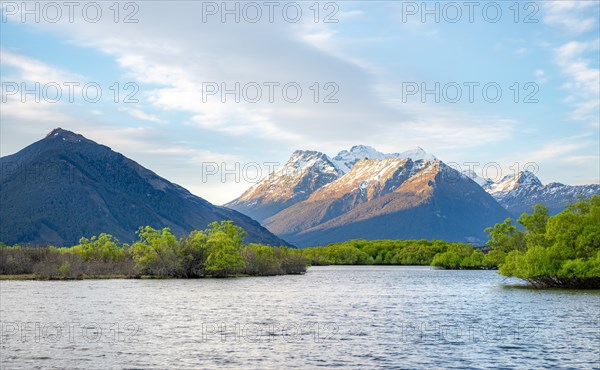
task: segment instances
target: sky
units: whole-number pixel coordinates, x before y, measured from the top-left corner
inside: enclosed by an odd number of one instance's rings
[[[218,2],[154,0],[150,1],[42,2],[2,1],[0,62],[2,86],[0,117],[0,155],[13,154],[60,126],[107,146],[213,203],[222,204],[235,198],[275,167],[282,166],[295,149],[318,150],[332,156],[359,143],[386,152],[400,152],[420,146],[445,162],[462,168],[473,167],[480,175],[495,178],[523,169],[533,170],[543,183],[587,184],[600,182],[600,56],[599,1],[473,2],[372,1]]]

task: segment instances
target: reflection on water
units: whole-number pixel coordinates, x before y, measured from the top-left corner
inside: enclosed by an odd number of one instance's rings
[[[5,281],[0,283],[2,338],[0,358],[1,368],[78,368],[85,369],[134,368],[154,369],[175,368],[310,368],[330,366],[342,367],[447,368],[591,368],[600,366],[600,291],[527,290],[518,286],[519,281],[503,279],[493,271],[443,271],[423,267],[338,266],[334,267],[313,267],[303,276],[258,277],[229,279],[163,280]]]

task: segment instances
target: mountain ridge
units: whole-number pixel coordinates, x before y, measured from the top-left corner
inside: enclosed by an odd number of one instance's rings
[[[287,244],[249,217],[233,210],[218,206],[194,195],[182,187],[169,181],[112,149],[68,130],[57,128],[40,140],[11,155],[0,158],[1,178],[0,241],[7,243],[69,245],[77,244],[80,237],[109,233],[125,242],[134,241],[136,228],[147,225],[156,228],[170,227],[174,234],[181,236],[194,229],[203,229],[212,221],[232,220],[248,232],[247,240],[277,245]]]
[[[534,173],[526,170],[522,170],[517,173],[505,176],[495,182],[493,180],[480,177],[478,175],[466,174],[479,183],[484,182],[482,186],[487,191],[506,209],[510,212],[513,217],[518,217],[524,212],[529,212],[534,204],[543,204],[549,208],[550,214],[555,214],[561,211],[568,204],[576,201],[578,197],[589,197],[595,194],[600,194],[600,184],[576,185],[570,185],[554,182],[544,185]]]
[[[268,194],[260,194],[265,188],[262,183],[256,184],[251,195],[245,192],[246,198],[240,197],[226,205],[257,218],[274,233],[301,245],[331,242],[322,236],[327,234],[338,241],[342,236],[362,238],[407,237],[415,238],[447,237],[460,240],[460,234],[448,229],[445,224],[437,222],[435,217],[446,215],[466,220],[477,226],[467,230],[459,224],[453,226],[453,230],[461,230],[464,240],[482,243],[486,238],[482,230],[510,216],[515,218],[535,204],[540,203],[549,205],[551,213],[556,213],[567,203],[566,199],[574,199],[577,194],[587,195],[600,193],[600,186],[594,185],[575,187],[559,184],[543,185],[532,171],[523,171],[496,181],[482,177],[473,172],[464,171],[459,173],[419,147],[404,152],[385,154],[367,145],[355,145],[349,150],[342,150],[336,156],[330,157],[323,153],[314,151],[327,165],[322,168],[316,165],[309,168],[313,177],[328,173],[327,179],[312,187],[302,187],[304,173],[298,171],[291,187],[286,174],[274,173],[270,182],[269,192],[279,194],[280,200],[276,207],[270,207]],[[388,231],[393,225],[392,218],[407,225],[411,224],[414,229],[437,230],[436,232],[394,233]],[[428,175],[421,172],[424,168],[434,168],[435,164],[443,169],[440,176],[423,180]],[[436,191],[431,201],[422,195],[430,185],[430,181]],[[297,159],[293,153],[286,166],[294,167]],[[416,173],[419,177],[412,179],[413,186],[409,192],[407,183]],[[449,209],[450,205],[457,209],[462,209],[465,214]],[[460,186],[450,186],[450,182],[460,183]],[[278,190],[279,179],[284,187]],[[480,223],[480,218],[486,219],[485,223]],[[355,226],[348,229],[344,224]],[[394,192],[403,194],[399,198]],[[481,217],[470,217],[479,213]],[[291,198],[283,195],[292,193]],[[474,203],[470,197],[478,199]],[[379,224],[373,222],[377,217]],[[412,213],[412,219],[406,215]],[[413,206],[413,211],[406,211]]]
[[[316,191],[311,197],[284,210],[264,221],[264,225],[276,234],[281,236],[300,246],[313,246],[355,238],[376,239],[418,239],[422,238],[481,243],[485,238],[483,229],[493,223],[502,221],[508,214],[495,200],[475,183],[438,160],[432,162],[420,160],[415,162],[409,159],[388,158],[363,160],[356,163],[346,175]],[[373,173],[377,173],[379,177],[373,180]]]

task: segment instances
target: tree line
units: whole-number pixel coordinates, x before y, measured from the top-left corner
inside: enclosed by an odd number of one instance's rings
[[[451,243],[438,240],[378,240],[374,241],[356,240],[333,244],[323,247],[304,249],[304,254],[312,265],[335,264],[363,265],[374,264],[407,265],[428,265],[449,269],[499,269],[499,273],[505,276],[521,278],[536,287],[555,287],[600,289],[600,196],[596,195],[586,200],[581,200],[568,206],[558,214],[550,217],[548,208],[539,204],[533,207],[531,214],[525,212],[516,221],[510,218],[485,230],[490,235],[485,248],[478,248],[462,243]]]
[[[446,255],[448,251],[464,251],[470,254],[476,250],[470,245],[462,243],[454,243],[437,240],[370,240],[358,239],[339,243],[333,243],[323,247],[307,248],[302,251],[304,255],[312,265],[432,265],[441,255]],[[486,268],[488,265],[480,264],[464,263],[460,258],[456,265],[447,265],[443,267],[466,268]],[[479,251],[475,251],[479,254],[484,255]],[[496,267],[491,264],[491,268]]]
[[[466,243],[454,243],[437,240],[351,240],[320,247],[301,249],[242,243],[246,232],[231,221],[212,222],[205,231],[196,230],[179,239],[167,228],[159,230],[146,226],[137,230],[138,240],[130,245],[121,243],[110,234],[101,234],[97,237],[82,238],[78,244],[70,248],[58,248],[52,247],[36,248],[0,245],[0,275],[31,274],[39,278],[76,278],[104,276],[139,277],[143,276],[189,278],[247,275],[259,276],[304,273],[308,265],[428,265],[450,269],[497,269],[504,276],[521,278],[538,287],[600,288],[600,195],[568,205],[560,214],[549,216],[547,206],[535,205],[531,214],[523,213],[516,221],[510,218],[485,230],[490,236],[485,248],[476,248]]]
[[[167,228],[157,230],[149,226],[141,227],[137,233],[139,239],[130,245],[121,243],[111,235],[105,233],[89,238],[81,238],[79,244],[69,248],[44,247],[38,248],[14,246],[10,247],[4,246],[0,247],[0,275],[32,275],[37,278],[62,279],[72,279],[90,277],[168,277],[181,278],[224,277],[240,275],[250,275],[259,276],[289,274],[300,274],[306,271],[307,263],[305,258],[299,250],[292,248],[242,243],[246,232],[231,221],[212,222],[206,230],[195,230],[179,239]]]

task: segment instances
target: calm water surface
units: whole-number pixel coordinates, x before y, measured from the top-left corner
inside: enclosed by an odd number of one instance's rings
[[[189,280],[136,280],[36,281],[0,281],[0,310],[2,325],[0,368],[144,369],[229,368],[248,369],[340,367],[345,368],[528,368],[600,368],[600,291],[532,290],[517,286],[518,281],[504,279],[493,271],[449,271],[407,267],[338,267],[313,267],[303,276]]]

